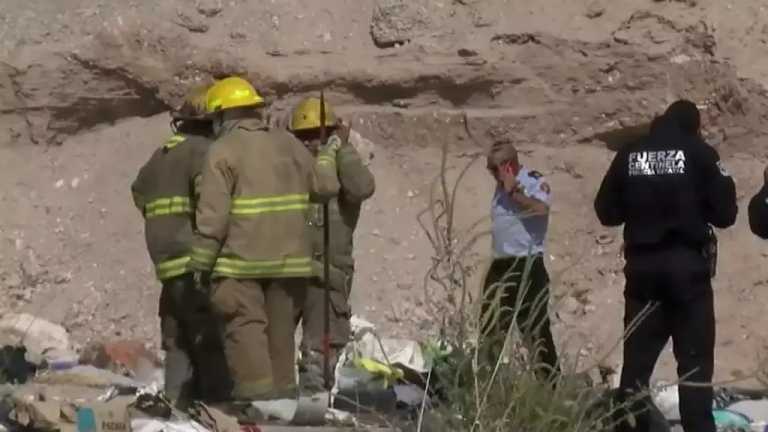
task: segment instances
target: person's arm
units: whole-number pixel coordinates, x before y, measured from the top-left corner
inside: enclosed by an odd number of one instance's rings
[[[531,216],[545,215],[549,213],[550,193],[550,188],[548,184],[543,178],[540,178],[529,187],[520,187],[514,188],[511,192],[507,191],[511,201],[523,209],[524,215]]]
[[[233,189],[236,175],[227,157],[225,143],[216,143],[211,149],[204,163],[199,183],[199,198],[196,209],[196,222],[197,228],[191,255],[191,266],[194,270],[208,272],[212,270],[228,231],[229,216]]]
[[[768,166],[764,174],[765,178],[765,182],[763,186],[758,192],[750,201],[748,209],[749,225],[752,232],[759,237],[763,239],[768,239]]]
[[[700,148],[702,157],[702,176],[705,186],[705,192],[704,197],[707,222],[718,228],[726,228],[732,226],[736,220],[738,209],[735,184],[732,178],[724,168],[718,154],[712,147],[702,142]]]
[[[145,212],[146,198],[144,188],[146,173],[147,169],[146,164],[140,169],[136,178],[131,185],[131,192],[134,205],[139,210],[143,217]]]
[[[373,175],[369,168],[364,165],[357,151],[352,145],[345,145],[340,148],[337,156],[338,174],[341,187],[344,197],[348,202],[354,202],[359,203],[371,197],[375,191],[375,180]]]
[[[337,196],[339,192],[340,186],[337,171],[337,165],[336,160],[338,151],[341,146],[341,142],[339,138],[333,136],[329,139],[327,144],[321,148],[317,157],[313,158],[309,152],[298,140],[291,136],[289,139],[293,142],[294,153],[298,166],[303,168],[307,172],[311,201],[318,203],[324,203]]]
[[[626,220],[621,197],[627,167],[623,164],[625,156],[621,150],[614,158],[602,181],[594,202],[594,208],[597,216],[602,225],[607,226],[618,226],[623,224]]]

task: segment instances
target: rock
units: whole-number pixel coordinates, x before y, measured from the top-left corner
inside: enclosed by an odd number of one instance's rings
[[[425,33],[430,23],[428,12],[423,2],[416,0],[378,0],[374,7],[371,24],[371,35],[376,46],[380,48],[388,48],[405,43]]]
[[[486,60],[482,58],[477,57],[473,58],[467,58],[465,61],[466,64],[472,66],[481,66],[487,64],[487,60]]]
[[[599,235],[598,235],[596,239],[596,243],[600,245],[606,245],[611,244],[615,241],[615,237],[613,235],[604,233]]]
[[[180,10],[177,14],[178,19],[174,22],[178,25],[194,33],[206,33],[210,29],[209,25],[204,22],[197,19]]]
[[[511,45],[522,45],[530,43],[540,44],[540,40],[534,34],[526,33],[506,33],[504,34],[496,34],[491,38],[491,42],[495,42],[500,44]]]
[[[461,57],[473,57],[478,55],[478,52],[475,50],[463,48],[462,48],[457,51],[457,54]]]
[[[26,348],[28,361],[38,364],[44,361],[54,361],[74,356],[67,331],[61,326],[29,314],[9,314],[0,319],[0,345],[22,345]]]
[[[587,18],[593,19],[597,18],[601,16],[605,13],[605,8],[600,0],[595,0],[588,5],[587,10],[585,14]]]
[[[247,39],[247,35],[245,32],[241,31],[232,31],[229,35],[231,39],[236,40],[243,40]],[[280,51],[274,50],[267,53],[269,55],[273,55],[272,52],[279,52]]]
[[[576,299],[571,296],[567,296],[564,300],[562,306],[562,310],[567,313],[573,315],[577,315],[582,309],[582,305]]]
[[[198,13],[209,18],[215,17],[217,15],[222,11],[222,0],[198,0],[197,4],[196,9]]]
[[[410,106],[410,102],[406,100],[402,99],[396,99],[391,102],[393,106],[400,108],[407,108]]]

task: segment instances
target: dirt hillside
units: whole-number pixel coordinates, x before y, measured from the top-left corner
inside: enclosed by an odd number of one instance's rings
[[[28,311],[64,324],[81,343],[96,338],[137,337],[157,345],[157,289],[144,247],[140,215],[131,205],[128,187],[140,165],[169,133],[167,111],[193,82],[231,74],[247,75],[270,99],[274,118],[281,119],[293,102],[322,88],[355,130],[376,144],[377,194],[366,205],[357,239],[358,268],[353,297],[355,311],[393,334],[414,335],[435,330],[425,318],[422,281],[432,250],[416,222],[438,168],[443,143],[451,148],[450,166],[458,168],[495,138],[510,137],[524,150],[524,163],[545,173],[556,195],[549,244],[549,265],[555,278],[557,336],[564,350],[590,359],[609,351],[621,331],[623,276],[619,257],[620,232],[600,227],[590,208],[594,193],[612,155],[600,137],[645,122],[679,96],[693,99],[703,107],[707,140],[716,145],[738,184],[741,211],[737,227],[720,233],[722,258],[716,283],[719,342],[717,378],[728,379],[749,375],[768,348],[766,244],[752,237],[746,225],[745,203],[758,187],[768,151],[763,143],[768,133],[768,10],[761,0],[722,1],[582,0],[323,0],[196,0],[133,1],[83,0],[5,0],[0,3],[0,183],[0,290],[0,311]],[[486,215],[492,186],[481,164],[473,167],[461,189],[460,222],[466,225]],[[481,244],[478,259],[487,256],[488,242]],[[667,354],[663,375],[672,371]]]

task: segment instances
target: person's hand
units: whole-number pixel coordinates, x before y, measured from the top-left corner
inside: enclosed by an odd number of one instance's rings
[[[337,120],[336,133],[341,140],[343,146],[349,144],[349,138],[351,130],[350,125],[347,124],[340,118]]]

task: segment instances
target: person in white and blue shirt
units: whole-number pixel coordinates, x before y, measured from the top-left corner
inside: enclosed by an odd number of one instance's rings
[[[515,147],[508,141],[494,143],[489,153],[487,166],[497,185],[491,204],[493,255],[494,259],[485,279],[483,291],[482,325],[483,337],[487,346],[501,348],[514,318],[534,357],[535,364],[542,366],[538,372],[540,377],[547,379],[560,372],[548,314],[549,288],[549,277],[544,264],[545,242],[549,217],[550,187],[542,175],[521,165]]]

